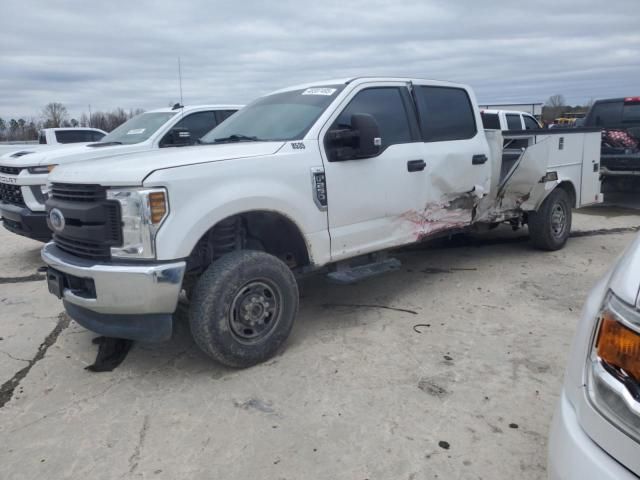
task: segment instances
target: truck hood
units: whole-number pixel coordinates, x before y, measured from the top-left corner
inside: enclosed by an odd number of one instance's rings
[[[71,144],[51,146],[49,148],[37,149],[22,149],[17,156],[15,151],[7,155],[3,155],[0,159],[0,165],[6,165],[28,167],[42,165],[62,164],[99,158],[116,155],[127,154],[133,151],[147,150],[151,149],[151,145],[146,143],[130,145],[116,145],[105,147],[93,147],[87,146],[93,144],[86,144]],[[19,155],[24,152],[31,152],[25,155]]]
[[[43,144],[34,144],[32,145],[15,145],[13,149],[8,150],[4,148],[0,152],[0,165],[9,166],[35,166],[40,164],[48,156],[58,155],[63,156],[64,152],[71,151],[82,148],[87,144],[55,144],[51,145]]]
[[[100,184],[106,186],[135,186],[142,185],[143,180],[154,171],[158,170],[195,164],[269,155],[275,154],[285,143],[281,141],[276,142],[247,142],[212,145],[203,145],[191,147],[168,148],[117,156],[112,156],[92,160],[61,165],[55,168],[49,176],[49,182],[56,183],[85,183]]]
[[[624,301],[631,305],[636,305],[640,307],[640,235],[639,233],[618,262],[612,273],[609,284],[611,291]]]

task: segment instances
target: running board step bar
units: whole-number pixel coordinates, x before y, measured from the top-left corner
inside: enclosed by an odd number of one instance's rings
[[[401,266],[401,262],[394,258],[384,258],[374,262],[356,266],[350,266],[347,264],[338,264],[337,270],[327,274],[328,279],[333,283],[344,285],[348,284],[352,284],[365,279],[392,271],[398,270]]]

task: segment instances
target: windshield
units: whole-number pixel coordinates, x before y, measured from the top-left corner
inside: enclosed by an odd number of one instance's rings
[[[135,144],[146,140],[171,118],[178,112],[150,112],[148,113],[143,113],[132,118],[127,121],[102,138],[99,143]]]
[[[201,143],[217,143],[243,141],[284,141],[300,139],[304,136],[314,123],[344,87],[344,85],[331,85],[291,91],[269,95],[258,99],[232,116],[223,123],[201,138]]]

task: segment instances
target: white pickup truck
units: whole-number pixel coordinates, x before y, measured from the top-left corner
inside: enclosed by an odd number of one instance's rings
[[[202,148],[155,151],[57,167],[50,175],[51,195],[46,205],[54,240],[43,247],[42,257],[48,265],[48,290],[62,299],[69,315],[87,328],[107,336],[149,341],[168,340],[172,334],[173,316],[182,289],[190,300],[190,326],[195,341],[209,356],[229,366],[244,367],[269,359],[288,337],[298,310],[297,275],[326,270],[334,281],[351,282],[398,266],[396,260],[384,256],[386,250],[467,229],[480,223],[509,222],[514,226],[528,224],[534,245],[551,250],[563,247],[571,229],[571,208],[601,201],[599,177],[600,133],[596,130],[574,130],[536,140],[539,131],[484,131],[474,95],[469,87],[452,83],[406,78],[352,78],[290,87],[258,99],[202,138]],[[513,152],[503,148],[505,138],[527,143]]]
[[[47,241],[51,239],[51,232],[46,223],[45,201],[48,196],[46,186],[48,173],[56,166],[66,163],[85,161],[108,156],[112,157],[167,147],[175,147],[195,144],[197,140],[238,110],[242,106],[234,105],[203,105],[201,106],[178,106],[148,111],[132,118],[105,136],[99,142],[30,153],[28,149],[0,156],[0,212],[5,228],[15,233],[40,241]]]
[[[492,110],[486,109],[481,111],[481,118],[485,129],[516,130],[529,130],[533,129],[537,130],[542,128],[538,121],[531,115],[525,112],[505,110]]]
[[[101,129],[80,127],[62,127],[60,128],[48,128],[40,130],[37,142],[20,142],[4,144],[0,144],[0,155],[20,153],[22,155],[33,153],[38,151],[49,150],[53,148],[66,146],[67,144],[96,142],[102,139],[107,133]]]

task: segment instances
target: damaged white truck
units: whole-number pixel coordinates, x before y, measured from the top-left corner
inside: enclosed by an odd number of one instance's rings
[[[383,254],[388,250],[481,225],[509,222],[515,226],[528,224],[533,244],[550,251],[564,246],[571,228],[571,208],[601,201],[599,174],[600,138],[599,130],[568,130],[484,131],[472,90],[467,86],[437,81],[400,78],[354,78],[290,87],[258,99],[202,138],[203,147],[196,149],[166,149],[59,166],[49,176],[51,194],[46,204],[53,240],[42,249],[50,291],[62,299],[69,315],[86,328],[106,336],[158,342],[172,337],[173,317],[182,289],[190,300],[189,318],[193,339],[206,354],[228,366],[247,367],[272,357],[289,335],[298,309],[297,277],[314,271],[327,273],[336,281],[351,282],[398,265]]]

